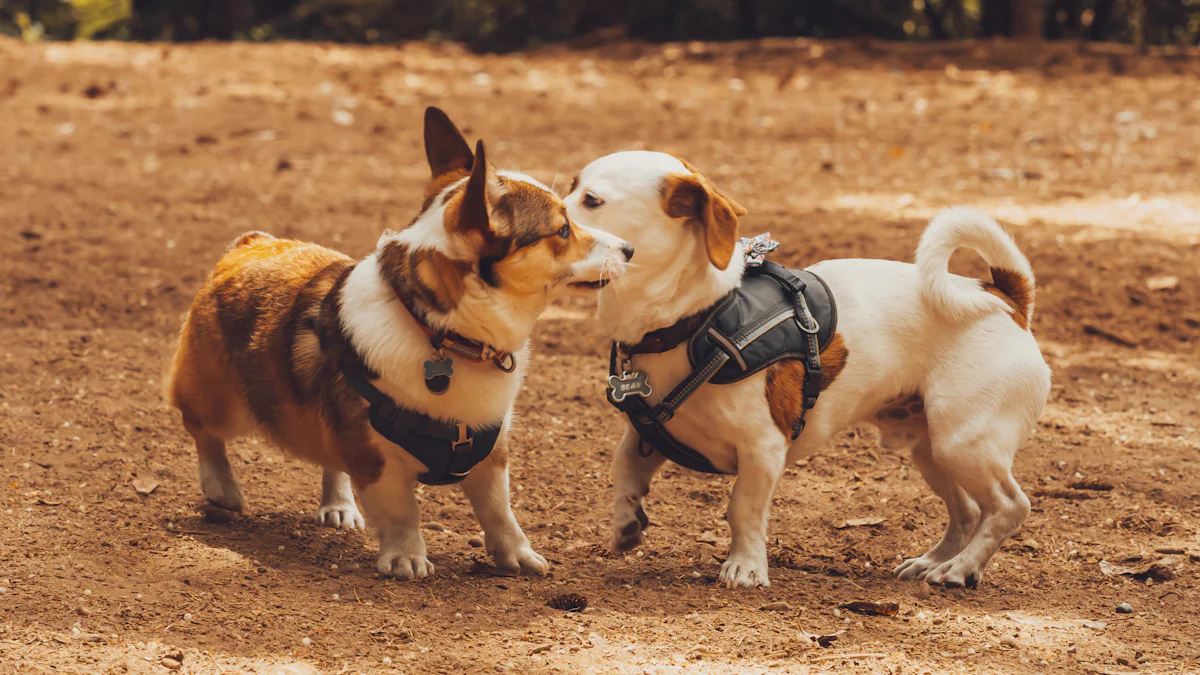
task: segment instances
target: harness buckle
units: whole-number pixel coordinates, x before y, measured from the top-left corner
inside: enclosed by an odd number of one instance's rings
[[[456,424],[458,438],[452,445],[452,449],[455,453],[460,452],[460,447],[466,446],[466,452],[470,452],[473,448],[473,439],[467,435],[467,426],[462,423]]]

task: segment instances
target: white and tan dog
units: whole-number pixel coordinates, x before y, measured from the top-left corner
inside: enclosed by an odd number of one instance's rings
[[[623,270],[632,251],[617,237],[572,224],[559,197],[546,186],[523,174],[495,170],[488,165],[481,140],[474,151],[443,112],[430,108],[425,117],[425,149],[433,174],[421,212],[404,231],[383,234],[374,252],[357,262],[334,250],[259,233],[245,234],[231,246],[196,296],[183,329],[169,384],[170,399],[197,444],[201,490],[216,505],[240,512],[245,501],[226,454],[226,441],[259,431],[291,454],[324,467],[319,523],[350,528],[364,527],[352,490],[352,484],[380,541],[378,571],[415,580],[433,573],[419,529],[419,505],[413,488],[418,475],[432,470],[369,425],[367,402],[348,384],[342,364],[350,363],[398,406],[435,420],[457,424],[461,444],[464,429],[501,427],[494,450],[468,472],[461,484],[486,534],[486,548],[502,571],[545,574],[548,562],[531,548],[510,507],[505,436],[527,361],[527,342],[536,320],[551,298],[574,289],[590,294]],[[480,345],[478,358],[452,358],[452,376],[434,388],[428,367],[443,356],[431,340]]]
[[[784,361],[734,384],[700,386],[665,425],[678,440],[700,451],[717,468],[737,475],[727,514],[733,541],[718,580],[728,587],[768,586],[767,523],[771,497],[787,463],[816,452],[834,433],[862,420],[878,426],[886,448],[911,447],[915,465],[949,509],[949,524],[941,541],[919,557],[906,560],[895,569],[899,577],[952,586],[975,586],[1000,544],[1023,524],[1031,505],[1011,474],[1013,459],[1046,404],[1051,374],[1028,327],[1033,314],[1034,280],[1029,263],[1010,238],[990,217],[970,210],[951,209],[937,215],[923,234],[914,264],[872,259],[830,260],[808,268],[826,281],[837,301],[837,332],[823,354],[823,390],[798,439],[791,440],[791,424],[799,413],[803,361]],[[581,172],[565,201],[572,220],[626,239],[638,250],[640,263],[601,293],[598,316],[613,341],[633,345],[651,332],[707,309],[741,283],[745,262],[738,242],[738,216],[745,212],[689,164],[661,152],[620,152],[594,161]],[[611,468],[615,494],[611,547],[621,551],[640,544],[647,519],[641,503],[663,458],[657,453],[642,457],[637,436],[628,424]],[[691,372],[685,344],[664,353],[634,355],[633,369],[647,373],[655,391],[647,403],[656,404]],[[974,248],[991,267],[991,284],[950,274],[946,265],[958,248]]]

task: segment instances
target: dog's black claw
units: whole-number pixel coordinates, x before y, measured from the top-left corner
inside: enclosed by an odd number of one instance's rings
[[[641,505],[638,505],[635,510],[635,516],[642,530],[646,529],[651,524],[644,509]]]
[[[980,581],[980,576],[973,573],[967,577],[966,582],[966,587],[971,588],[976,588]]]

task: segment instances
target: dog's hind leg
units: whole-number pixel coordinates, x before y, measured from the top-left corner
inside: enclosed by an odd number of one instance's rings
[[[997,413],[985,419],[974,418],[952,430],[938,430],[935,416],[931,414],[932,461],[953,478],[959,487],[979,506],[979,521],[968,543],[953,557],[927,570],[924,577],[929,583],[953,587],[974,586],[980,581],[989,560],[1007,538],[1018,530],[1030,512],[1030,502],[1011,475],[1012,460],[1023,438],[1026,426],[1017,416]]]
[[[643,532],[650,523],[641,501],[648,492],[653,476],[666,460],[660,454],[654,453],[644,457],[639,451],[640,438],[627,422],[625,433],[617,448],[611,471],[614,493],[612,532],[610,547],[614,552],[630,550],[643,542]]]
[[[899,578],[907,580],[921,577],[930,569],[938,566],[954,557],[966,546],[978,525],[980,512],[978,505],[957,483],[952,475],[933,460],[931,443],[926,437],[913,448],[913,461],[931,488],[944,502],[948,510],[949,520],[945,533],[938,543],[919,557],[907,559],[893,570]]]
[[[185,404],[180,406],[183,416],[185,426],[194,439],[197,449],[200,484],[202,491],[209,500],[226,509],[241,512],[244,508],[244,498],[238,482],[228,459],[224,440],[207,430]]]

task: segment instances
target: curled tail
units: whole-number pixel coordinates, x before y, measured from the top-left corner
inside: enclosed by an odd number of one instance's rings
[[[1034,278],[1030,264],[1007,233],[989,216],[979,211],[961,208],[949,208],[937,214],[923,233],[916,255],[916,262],[925,300],[936,312],[953,321],[960,322],[977,318],[993,312],[1008,311],[1018,325],[1027,329],[1032,319],[1035,293]],[[977,251],[988,265],[993,279],[991,283],[969,280],[949,274],[947,267],[952,254],[959,248],[969,248]]]

